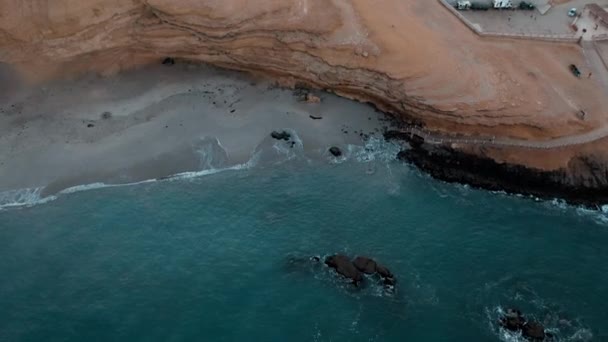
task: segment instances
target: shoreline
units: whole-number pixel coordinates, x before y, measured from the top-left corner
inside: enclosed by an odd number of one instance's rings
[[[385,134],[388,140],[395,137],[411,144],[413,148],[399,156],[437,179],[469,185],[482,189],[534,196],[549,200],[564,199],[569,203],[596,209],[608,202],[608,187],[581,189],[568,185],[567,171],[539,170],[518,163],[499,162],[489,156],[459,149],[459,141],[446,140],[438,142],[426,136],[418,138],[431,144],[412,143],[411,134],[389,130],[411,125],[424,128],[424,122],[410,122],[381,111],[372,104],[360,103],[318,90],[278,87],[273,81],[256,78],[249,74],[199,64],[182,63],[171,66],[152,66],[105,78],[89,76],[70,81],[61,81],[23,90],[18,102],[3,102],[3,107],[10,108],[0,119],[0,171],[0,194],[23,189],[41,189],[40,198],[52,197],[63,190],[87,184],[129,184],[170,177],[184,173],[233,167],[246,163],[258,147],[274,143],[269,134],[274,130],[293,129],[297,139],[305,139],[305,153],[321,157],[323,149],[334,145],[365,144],[364,137]],[[321,104],[302,101],[302,92],[320,96]],[[525,185],[509,182],[513,177],[531,182]],[[542,181],[543,177],[552,178],[553,182]],[[207,153],[217,153],[211,160]],[[445,158],[436,158],[437,153]]]
[[[406,141],[411,147],[400,152],[397,158],[402,161],[409,163],[436,179],[450,183],[466,184],[474,188],[490,191],[502,191],[508,194],[530,196],[546,200],[560,199],[571,205],[602,211],[602,207],[608,204],[608,186],[595,183],[575,184],[569,183],[567,169],[552,170],[550,171],[531,168],[522,165],[498,162],[492,158],[458,149],[457,144],[427,142],[425,138],[417,135],[394,131],[388,131],[385,135],[386,140],[397,140]],[[590,169],[598,169],[591,160],[581,157],[579,162]]]
[[[331,146],[364,145],[364,136],[381,135],[385,126],[385,116],[369,106],[320,91],[306,90],[319,97],[321,103],[306,103],[295,90],[276,87],[273,82],[240,73],[203,65],[179,64],[171,66],[153,66],[106,78],[90,76],[73,81],[55,82],[22,90],[23,95],[14,102],[3,102],[1,107],[10,109],[0,115],[0,193],[20,189],[44,188],[42,197],[50,196],[70,187],[93,183],[122,184],[166,177],[181,173],[233,167],[247,162],[258,147],[268,151],[281,147],[269,135],[273,130],[293,130],[293,144],[278,152],[289,154],[294,147],[312,156]],[[272,160],[273,155],[266,155],[266,159]]]

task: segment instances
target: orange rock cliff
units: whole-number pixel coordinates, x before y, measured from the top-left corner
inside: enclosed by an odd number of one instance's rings
[[[437,1],[430,0],[119,0],[4,0],[0,4],[0,61],[14,66],[30,79],[62,77],[88,71],[110,74],[161,60],[165,56],[204,62],[223,67],[262,74],[289,84],[300,82],[332,91],[343,96],[373,103],[381,109],[402,117],[422,122],[431,131],[524,143],[484,146],[461,144],[450,146],[450,150],[489,158],[499,164],[514,164],[538,171],[563,173],[560,181],[575,187],[589,185],[589,170],[575,162],[582,157],[594,159],[594,166],[606,171],[603,133],[608,117],[608,96],[594,79],[575,78],[568,69],[569,64],[585,65],[584,54],[577,44],[482,38],[473,33]],[[553,148],[535,149],[534,142],[561,139],[565,142]],[[606,187],[608,176],[593,182],[596,189]],[[586,114],[583,120],[579,115],[582,109]]]

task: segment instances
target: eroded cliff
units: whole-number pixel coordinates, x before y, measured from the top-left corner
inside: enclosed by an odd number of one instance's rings
[[[584,56],[578,45],[507,40],[491,40],[478,38],[436,1],[356,0],[93,0],[5,0],[0,3],[0,61],[15,66],[32,81],[93,71],[108,74],[150,63],[157,63],[166,56],[205,62],[224,67],[258,73],[275,78],[287,85],[302,82],[362,101],[371,102],[383,110],[422,122],[431,131],[470,136],[531,140],[542,140],[587,134],[604,128],[608,115],[608,98],[594,79],[577,79],[570,74],[567,64],[585,65]],[[602,140],[587,143],[583,153],[574,137],[571,143],[558,149],[544,149],[531,158],[527,149],[495,146],[486,156],[510,163],[548,170],[562,170],[583,154],[603,165],[607,158],[601,150]],[[599,185],[604,188],[608,182],[604,179]],[[583,119],[579,114],[582,109],[586,113]]]

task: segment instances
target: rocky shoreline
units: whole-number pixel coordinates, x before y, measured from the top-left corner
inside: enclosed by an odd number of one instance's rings
[[[387,140],[396,139],[408,142],[411,148],[401,151],[398,155],[398,159],[412,164],[433,177],[443,181],[465,184],[478,188],[494,191],[504,191],[508,193],[528,195],[544,199],[560,198],[573,205],[580,205],[594,209],[598,209],[608,202],[608,172],[605,165],[589,156],[579,156],[574,158],[568,163],[568,167],[550,171],[542,170],[516,164],[498,162],[492,158],[467,152],[446,144],[432,144],[425,141],[422,137],[396,131],[389,131],[384,134]]]

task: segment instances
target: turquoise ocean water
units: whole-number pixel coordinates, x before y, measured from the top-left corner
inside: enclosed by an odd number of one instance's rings
[[[286,161],[224,171],[207,175],[75,192],[37,206],[0,210],[0,341],[517,341],[522,339],[500,330],[496,322],[501,310],[513,306],[544,323],[557,337],[556,341],[608,341],[608,252],[608,225],[600,213],[532,199],[480,191],[435,181],[412,167],[391,160],[357,161],[353,157],[341,163],[295,158]],[[355,290],[324,268],[290,261],[336,253],[370,256],[389,266],[398,279],[397,293],[386,293],[377,285]]]

